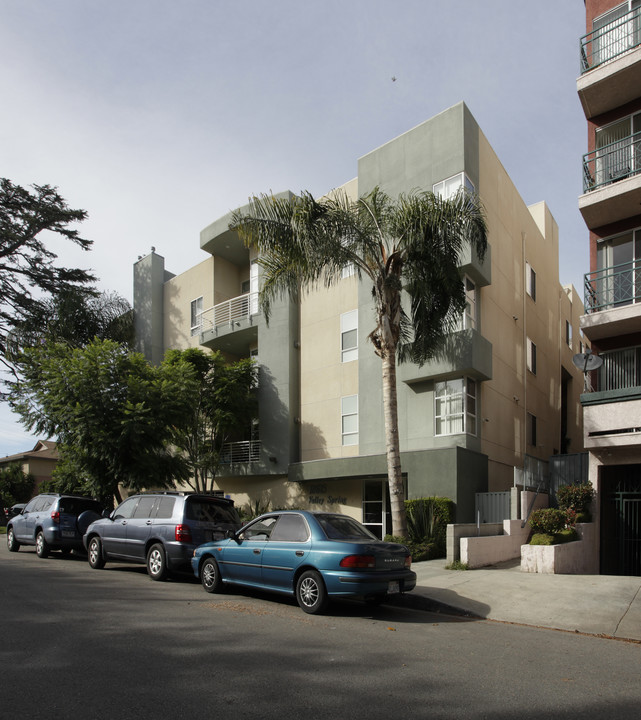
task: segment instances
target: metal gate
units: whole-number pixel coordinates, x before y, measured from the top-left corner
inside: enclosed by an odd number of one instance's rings
[[[499,492],[475,493],[475,518],[481,523],[497,523],[510,518],[511,494],[508,490],[507,492]]]
[[[622,466],[606,466],[601,468],[602,495],[601,508],[601,573],[608,574],[641,576],[641,465],[624,465]]]

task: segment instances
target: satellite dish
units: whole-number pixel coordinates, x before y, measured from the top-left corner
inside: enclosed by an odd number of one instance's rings
[[[603,364],[603,360],[601,357],[594,354],[589,349],[584,353],[578,353],[574,355],[572,359],[573,363],[578,369],[584,373],[598,369]]]

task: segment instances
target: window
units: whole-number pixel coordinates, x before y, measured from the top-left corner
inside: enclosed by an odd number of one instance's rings
[[[156,498],[153,496],[142,496],[132,516],[134,518],[149,518],[152,516],[152,512]]]
[[[384,480],[375,480],[363,480],[363,493],[362,512],[363,522],[364,526],[381,540],[387,532],[391,532],[391,514],[388,483]]]
[[[341,335],[341,362],[345,363],[358,359],[358,310],[355,310],[342,314],[340,319]]]
[[[472,329],[476,329],[477,323],[477,292],[475,283],[466,275],[464,280],[466,300],[465,301],[465,309],[460,318],[457,326],[457,330]]]
[[[527,444],[531,446],[537,446],[537,417],[527,412],[527,426],[526,430],[527,434]]]
[[[595,134],[596,158],[596,182],[597,186],[620,180],[638,172],[641,168],[641,157],[639,153],[639,139],[641,131],[641,113],[637,113],[596,129]]]
[[[597,273],[592,287],[594,294],[594,309],[599,310],[631,304],[641,301],[641,227],[617,236],[604,239],[597,244]]]
[[[477,435],[477,382],[470,378],[457,378],[435,383],[435,435],[437,436],[466,433],[472,435]]]
[[[597,65],[620,55],[640,42],[641,22],[636,13],[641,7],[641,0],[627,0],[593,20],[593,65]],[[630,17],[625,17],[631,13]]]
[[[357,445],[359,441],[358,428],[358,395],[352,395],[341,398],[341,419],[342,445],[345,446]]]
[[[127,519],[131,517],[135,509],[139,499],[138,497],[133,497],[127,499],[117,507],[115,511],[114,510],[113,520],[122,519]]]
[[[527,369],[535,375],[537,371],[536,364],[536,345],[527,337]]]
[[[309,538],[309,531],[306,523],[303,517],[297,514],[283,514],[280,517],[270,537],[270,541],[293,542],[306,542]]]
[[[202,296],[191,302],[191,335],[194,336],[199,334],[201,330],[202,324],[203,300]]]
[[[341,274],[341,280],[355,275],[355,267],[353,263],[349,263],[342,267]]]
[[[536,274],[529,263],[528,261],[526,264],[526,290],[528,295],[535,301],[536,299]]]
[[[570,349],[574,348],[573,347],[573,329],[571,324],[567,319],[565,322],[566,329],[565,327],[565,338],[566,342]]]
[[[259,520],[255,521],[244,530],[241,537],[246,540],[255,541],[264,541],[268,540],[279,516],[270,516]]]
[[[446,200],[450,199],[456,195],[461,188],[473,193],[475,189],[473,184],[465,173],[461,172],[451,177],[433,185],[433,193],[436,195],[440,195],[442,199]]]

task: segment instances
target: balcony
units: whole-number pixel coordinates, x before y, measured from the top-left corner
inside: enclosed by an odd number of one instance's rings
[[[242,356],[247,355],[249,343],[257,339],[257,329],[255,318],[259,315],[258,294],[254,292],[237,296],[207,309],[202,312],[200,318],[200,343],[209,347]]]
[[[641,268],[641,261],[636,260],[600,270],[585,275],[584,286],[584,303],[587,314],[582,317],[581,324],[583,332],[591,341],[634,333],[641,331]]]
[[[631,101],[639,95],[638,89],[641,84],[641,9],[635,9],[589,33],[580,40],[581,75],[577,82],[577,89],[586,117],[591,118]]]
[[[220,465],[235,465],[256,462],[260,461],[261,441],[257,440],[252,441],[241,441],[225,443],[222,447],[221,451],[220,460]]]
[[[593,229],[621,219],[632,217],[639,214],[639,192],[641,188],[641,133],[637,132],[625,138],[616,141],[583,156],[583,194],[579,199],[579,208],[588,227]]]

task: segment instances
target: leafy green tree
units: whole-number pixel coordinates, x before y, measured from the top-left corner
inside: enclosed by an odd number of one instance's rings
[[[92,242],[83,238],[70,226],[87,218],[85,210],[71,209],[55,188],[48,185],[33,185],[31,191],[13,183],[5,178],[0,178],[0,361],[10,370],[14,370],[7,356],[7,340],[17,323],[34,314],[43,301],[61,292],[82,289],[95,280],[94,276],[86,270],[56,266],[57,254],[44,243],[47,233],[54,233],[72,242],[84,250],[90,249]]]
[[[184,452],[189,468],[188,485],[197,491],[212,491],[215,477],[221,461],[221,452],[225,443],[247,434],[257,411],[256,388],[256,368],[252,359],[244,359],[231,363],[226,362],[221,353],[207,353],[196,347],[185,350],[169,350],[161,367],[174,368],[184,364],[193,369],[197,383],[189,388],[191,396],[187,399],[191,412],[185,423],[174,425],[174,444]]]
[[[258,249],[263,272],[259,301],[267,320],[274,298],[287,294],[296,298],[301,290],[322,284],[328,286],[338,281],[345,266],[353,264],[360,280],[370,282],[374,301],[375,323],[369,338],[382,362],[383,397],[388,474],[394,535],[408,537],[401,470],[397,411],[396,360],[423,363],[435,356],[465,307],[465,293],[459,270],[461,254],[470,245],[482,259],[487,245],[486,222],[477,196],[462,191],[452,199],[444,200],[430,192],[415,192],[392,199],[377,187],[371,192],[355,201],[339,190],[317,201],[307,192],[290,200],[264,195],[253,199],[247,212],[236,211],[229,226],[236,230],[245,243]]]
[[[30,499],[34,486],[34,479],[32,475],[24,472],[20,464],[16,462],[0,469],[0,510],[5,507],[9,507],[18,502],[26,502]]]
[[[10,403],[19,414],[26,428],[46,437],[57,437],[60,461],[54,475],[60,489],[83,491],[104,500],[113,497],[120,500],[119,485],[132,489],[171,487],[176,479],[186,479],[188,467],[180,453],[175,452],[171,445],[175,425],[180,425],[189,415],[188,399],[193,396],[196,381],[193,369],[185,364],[157,368],[150,366],[141,354],[131,353],[123,346],[112,341],[95,340],[83,348],[73,348],[61,343],[49,343],[24,350],[21,379],[11,390]]]
[[[107,339],[124,344],[133,350],[134,336],[133,311],[127,300],[113,292],[100,292],[74,288],[61,291],[53,296],[38,303],[29,315],[17,322],[9,342],[9,349],[12,359],[19,364],[21,348],[41,344],[46,341],[64,343],[74,347],[83,347],[95,339]]]

